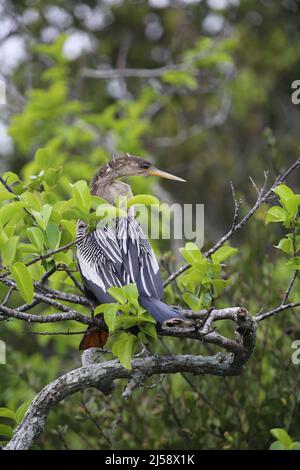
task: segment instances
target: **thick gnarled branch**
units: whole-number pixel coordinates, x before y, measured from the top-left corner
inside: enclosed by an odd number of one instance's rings
[[[44,429],[48,413],[62,400],[75,393],[86,388],[92,387],[103,391],[112,390],[112,385],[116,379],[126,379],[137,385],[136,377],[147,378],[157,375],[181,372],[188,372],[198,375],[208,374],[220,376],[232,376],[240,374],[244,365],[252,353],[255,342],[255,324],[244,310],[239,315],[239,334],[241,347],[238,352],[225,354],[219,353],[212,356],[194,356],[190,355],[164,356],[154,356],[133,359],[131,370],[126,369],[116,360],[85,366],[67,373],[46,386],[35,398],[29,408],[23,420],[17,428],[12,438],[5,448],[7,450],[28,450]]]
[[[199,328],[197,338],[222,346],[227,352],[208,356],[178,355],[174,356],[168,355],[162,356],[158,355],[132,359],[132,370],[126,369],[116,360],[94,364],[86,360],[83,367],[74,370],[62,376],[46,386],[34,399],[23,419],[5,449],[10,450],[28,450],[43,431],[49,412],[61,401],[71,395],[86,388],[96,388],[108,395],[113,389],[115,380],[124,379],[128,381],[123,397],[128,398],[136,387],[141,385],[143,381],[150,377],[158,375],[182,372],[188,372],[198,375],[208,374],[224,377],[238,375],[242,372],[244,366],[254,350],[255,343],[256,323],[246,310],[239,307],[212,311],[202,324],[202,330]],[[214,331],[210,332],[212,322],[225,319],[233,321],[236,325],[236,340],[229,340],[219,335],[219,340],[214,343]],[[175,336],[181,335],[180,330],[185,331],[185,337],[193,337],[197,332],[190,330],[194,327],[184,328],[164,326],[160,332],[162,335]],[[201,313],[195,316],[202,318]]]

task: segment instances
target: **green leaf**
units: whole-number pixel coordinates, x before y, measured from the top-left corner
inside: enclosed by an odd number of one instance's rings
[[[139,316],[127,314],[117,315],[116,329],[127,329],[140,324],[141,321]]]
[[[132,283],[131,283],[124,286],[123,289],[125,293],[125,295],[129,303],[130,303],[136,307],[138,307],[138,296],[139,296],[136,284]]]
[[[27,400],[21,404],[17,409],[15,415],[16,413],[16,419],[18,425],[22,420],[27,410],[31,403],[31,400]]]
[[[195,288],[200,286],[206,274],[206,267],[203,271],[194,268],[190,268],[190,269],[186,271],[186,273],[181,276],[178,281],[179,281],[180,285],[188,290],[188,291],[193,292],[195,291]]]
[[[117,324],[116,321],[118,309],[118,304],[112,303],[108,303],[106,304],[102,304],[95,309],[94,314],[103,313],[105,322],[107,325],[110,333],[114,333],[116,329]]]
[[[47,225],[48,225],[52,210],[52,207],[48,204],[44,204],[46,205],[43,205],[41,212],[38,212],[34,210],[33,209],[32,213],[36,220],[39,226],[45,231],[46,231]]]
[[[220,264],[227,259],[234,255],[238,251],[237,248],[234,248],[228,245],[225,245],[220,248],[211,256],[212,260],[215,264]]]
[[[146,325],[141,328],[142,333],[143,332],[149,337],[154,340],[158,339],[157,338],[157,330],[155,324],[149,323],[146,324]]]
[[[280,199],[280,200],[284,200],[294,195],[294,193],[289,187],[284,184],[281,184],[272,190]]]
[[[213,286],[214,290],[214,296],[218,296],[222,294],[227,286],[231,284],[231,280],[230,279],[226,280],[222,279],[207,279],[202,283],[206,286]]]
[[[111,287],[107,289],[108,293],[120,304],[125,304],[127,300],[125,292],[122,288],[118,287]]]
[[[41,204],[38,198],[31,192],[24,192],[20,197],[20,198],[26,205],[27,209],[32,210],[32,209],[39,212],[42,208]]]
[[[19,201],[15,202],[12,202],[4,206],[0,209],[0,221],[4,226],[11,218],[15,217],[16,214],[23,213],[22,215],[25,216],[25,212],[23,212],[23,209],[26,203]]]
[[[0,436],[7,437],[7,438],[11,438],[13,433],[11,428],[8,425],[0,424]]]
[[[107,201],[105,199],[98,197],[100,196],[91,195],[91,207],[95,210],[97,209],[99,205],[103,204],[107,204]]]
[[[32,254],[38,254],[39,252],[39,251],[36,246],[30,243],[19,243],[18,246],[18,251],[21,253],[22,257],[29,253]]]
[[[62,219],[61,222],[61,226],[62,224],[63,228],[67,230],[67,233],[68,231],[72,238],[72,239],[75,238],[76,234],[76,223],[73,221],[66,220]]]
[[[10,266],[13,262],[15,259],[17,247],[19,239],[19,237],[15,236],[13,236],[6,241],[2,247],[1,252],[3,266]]]
[[[294,251],[294,249],[293,242],[291,238],[284,238],[282,239],[281,239],[276,247],[277,248],[283,252],[290,255],[293,255]]]
[[[300,270],[300,257],[298,256],[290,259],[287,263],[287,267],[293,270]]]
[[[82,180],[80,180],[73,184],[70,183],[72,190],[73,197],[79,209],[86,213],[88,213],[90,209],[91,205],[91,199],[90,190],[88,186],[86,181]]]
[[[52,249],[56,249],[59,245],[61,237],[61,233],[57,224],[54,223],[50,223],[47,225],[46,234],[49,248]]]
[[[20,262],[19,262],[12,266],[11,270],[12,276],[16,282],[19,292],[22,297],[26,303],[31,303],[33,299],[34,294],[34,290],[33,281],[29,270],[27,266]]]
[[[294,218],[297,214],[300,203],[300,195],[296,194],[298,195],[294,195],[288,198],[282,202],[286,210],[291,218]]]
[[[279,441],[276,441],[272,443],[270,447],[270,450],[286,450],[285,446]]]
[[[0,247],[1,249],[6,242],[7,242],[8,238],[7,234],[6,233],[3,228],[2,224],[0,222]]]
[[[198,85],[197,81],[191,72],[185,71],[169,71],[165,73],[164,73],[162,77],[162,80],[167,83],[178,86],[183,86],[193,90],[197,89]]]
[[[16,420],[16,416],[14,412],[8,408],[0,407],[0,418],[5,418],[10,419],[14,421]]]
[[[131,362],[137,347],[138,341],[137,337],[131,334],[123,332],[119,337],[117,341],[113,344],[112,348],[112,352],[120,361],[124,368],[128,369],[132,369]]]
[[[293,442],[293,443],[289,448],[289,450],[300,450],[300,442],[296,441],[297,442]]]
[[[203,307],[205,308],[209,308],[211,305],[212,297],[207,291],[203,296]]]
[[[49,148],[39,148],[36,153],[35,156],[35,160],[37,165],[40,169],[44,170],[50,167],[51,167],[52,161],[53,161],[53,157],[52,150]]]
[[[281,207],[277,206],[274,206],[267,211],[265,222],[267,224],[271,223],[284,222],[287,220],[287,214],[286,210]]]
[[[36,246],[39,251],[41,251],[43,250],[45,241],[43,232],[42,231],[39,227],[31,227],[26,230],[28,238],[32,244]]]
[[[201,309],[202,303],[202,296],[199,298],[193,294],[189,293],[184,293],[182,297],[183,297],[183,299],[187,304],[193,311],[198,311]]]
[[[158,207],[160,203],[159,199],[154,196],[145,194],[141,194],[133,197],[128,200],[128,207],[132,207],[134,205],[143,205],[147,206],[154,205],[158,205]]]
[[[293,443],[292,439],[291,438],[285,430],[280,428],[274,428],[269,432],[282,444],[283,444],[286,449],[290,447]]]
[[[2,175],[3,179],[11,186],[15,183],[19,181],[19,176],[16,174],[10,171],[3,173]]]
[[[180,252],[187,262],[191,264],[202,263],[206,261],[200,251],[197,245],[191,242],[188,242],[185,246],[184,248],[180,248]]]
[[[6,200],[15,199],[16,197],[15,195],[7,191],[0,191],[0,202],[2,202]]]
[[[44,180],[48,185],[52,187],[55,186],[58,181],[58,178],[61,172],[61,168],[56,169],[52,168],[50,168],[46,170],[44,176]]]

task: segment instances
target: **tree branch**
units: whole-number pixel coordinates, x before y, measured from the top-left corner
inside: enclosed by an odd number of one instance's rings
[[[300,306],[300,302],[290,302],[290,303],[282,305],[279,306],[269,311],[256,315],[254,318],[256,322],[259,322],[268,318],[272,316],[274,316],[281,312],[286,310],[295,308]]]
[[[116,379],[127,379],[131,385],[125,394],[125,398],[132,392],[131,387],[135,388],[138,384],[136,378],[148,378],[156,375],[183,372],[188,372],[198,375],[208,374],[224,377],[238,375],[242,372],[244,365],[253,352],[255,341],[255,322],[246,324],[245,319],[249,320],[244,312],[240,320],[240,341],[243,346],[240,351],[234,354],[218,354],[211,356],[194,356],[190,355],[164,356],[154,356],[133,359],[131,370],[126,369],[116,360],[82,367],[74,370],[62,376],[46,386],[34,399],[22,421],[15,431],[12,438],[5,448],[7,450],[28,450],[44,429],[48,413],[62,400],[75,393],[86,388],[106,389],[112,385]]]
[[[239,325],[241,321],[252,320],[246,310],[239,307],[232,307],[232,308],[212,310],[205,321],[201,320],[198,322],[199,316],[193,314],[190,310],[178,308],[178,310],[190,319],[194,319],[194,321],[190,321],[188,325],[183,321],[183,325],[169,326],[167,322],[158,328],[158,335],[163,336],[194,339],[207,343],[211,343],[228,351],[237,353],[241,352],[242,348],[241,344],[237,341],[226,337],[211,328],[212,322],[225,319],[233,321]],[[102,319],[98,317],[92,318],[77,311],[66,307],[64,311],[47,315],[42,315],[25,313],[20,309],[12,309],[0,304],[0,311],[2,315],[1,321],[13,318],[30,323],[53,323],[71,320],[85,325],[98,327],[102,330],[107,330],[107,327]],[[203,311],[200,315],[203,319]]]
[[[105,395],[112,392],[115,380],[124,378],[128,380],[123,396],[126,399],[130,397],[135,388],[139,387],[147,378],[158,375],[182,372],[188,372],[198,375],[208,374],[224,377],[238,375],[242,372],[244,366],[254,350],[256,333],[256,323],[244,308],[235,307],[230,309],[214,310],[210,313],[210,324],[214,321],[228,319],[236,323],[236,341],[231,340],[227,343],[220,343],[228,352],[208,356],[176,355],[154,356],[132,359],[132,370],[125,369],[116,359],[104,363],[94,364],[85,360],[85,365],[62,376],[46,386],[34,399],[22,421],[16,429],[12,438],[5,448],[7,450],[28,450],[44,429],[48,414],[56,405],[69,396],[83,389],[92,387],[101,390]],[[161,334],[166,335],[171,335],[171,327],[166,327]],[[213,342],[213,337],[208,337],[215,332],[205,334],[205,341]],[[75,315],[72,319],[79,320]],[[52,315],[43,318],[56,317]],[[232,343],[237,345],[232,349]],[[177,326],[175,332],[177,336]],[[57,315],[66,315],[62,313]],[[190,330],[187,334],[191,334]]]

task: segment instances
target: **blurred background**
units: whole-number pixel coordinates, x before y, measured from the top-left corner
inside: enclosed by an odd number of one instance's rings
[[[189,180],[187,185],[132,179],[135,192],[153,192],[165,202],[205,203],[205,244],[210,247],[231,225],[233,204],[229,181],[234,182],[238,196],[243,198],[242,213],[255,199],[256,194],[249,175],[261,186],[267,168],[271,179],[298,156],[300,107],[291,103],[292,82],[300,78],[300,0],[271,1],[267,0],[155,0],[51,1],[28,0],[15,2],[0,0],[0,79],[6,87],[6,104],[0,104],[0,170],[21,173],[26,180],[31,173],[33,156],[39,147],[56,143],[64,157],[64,174],[59,190],[65,192],[64,178],[74,181],[89,177],[112,154],[127,152],[153,159],[158,167]],[[163,448],[268,448],[272,440],[270,429],[276,427],[285,428],[295,439],[300,437],[299,386],[299,370],[290,363],[291,341],[300,337],[298,312],[289,312],[260,326],[257,349],[243,376],[234,378],[192,377],[175,374],[152,389],[138,391],[126,404],[121,398],[122,384],[108,399],[93,390],[70,398],[52,413],[38,447],[43,449],[64,448],[112,449]],[[39,337],[26,334],[24,325],[12,322],[1,326],[0,335],[9,345],[7,366],[1,366],[0,405],[24,409],[29,400],[50,380],[80,363],[76,339],[67,337]],[[238,258],[230,268],[235,281],[220,301],[220,305],[245,305],[253,315],[262,308],[277,305],[290,275],[274,248],[281,235],[272,227],[263,225],[264,207],[233,242],[240,250]],[[207,353],[205,346],[192,343],[164,340],[160,351]],[[157,246],[166,275],[174,269],[178,260],[166,243]],[[167,300],[178,300],[171,288],[166,292]],[[289,180],[296,191],[299,186],[299,176]]]

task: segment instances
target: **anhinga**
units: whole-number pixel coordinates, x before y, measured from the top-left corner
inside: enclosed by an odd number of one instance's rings
[[[180,317],[178,313],[171,307],[163,303],[163,286],[158,264],[155,255],[149,242],[133,215],[128,212],[127,216],[121,216],[116,219],[113,227],[99,224],[93,232],[88,233],[88,226],[82,221],[78,221],[76,234],[77,244],[77,256],[84,287],[87,297],[99,304],[115,302],[112,296],[107,292],[108,288],[114,286],[121,287],[130,283],[136,283],[139,295],[139,302],[156,320],[160,324],[167,320]],[[152,163],[142,158],[127,154],[119,158],[114,158],[101,168],[92,179],[90,187],[91,193],[104,199],[110,204],[114,205],[117,198],[121,196],[132,197],[131,187],[117,179],[122,177],[140,175],[146,176],[151,175],[184,182],[185,180],[162,171],[156,169]],[[99,332],[85,335],[80,345],[80,349],[103,346],[107,339],[107,333]]]

